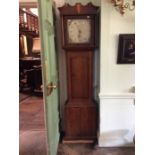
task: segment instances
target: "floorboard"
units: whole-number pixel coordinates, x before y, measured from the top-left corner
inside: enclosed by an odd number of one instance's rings
[[[111,147],[99,148],[94,146],[93,144],[61,144],[59,145],[58,154],[56,155],[134,155],[135,153],[135,148],[133,147],[115,147],[117,148]]]
[[[42,97],[30,96],[20,102],[19,109],[19,130],[20,128],[19,135],[19,155],[47,155],[47,147],[46,134],[47,132],[45,127],[44,112],[43,98]]]

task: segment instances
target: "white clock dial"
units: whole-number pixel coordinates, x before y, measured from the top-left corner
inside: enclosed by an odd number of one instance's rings
[[[67,20],[68,34],[68,38],[69,36],[68,42],[71,43],[88,43],[90,42],[91,34],[91,23],[90,19],[69,19]]]

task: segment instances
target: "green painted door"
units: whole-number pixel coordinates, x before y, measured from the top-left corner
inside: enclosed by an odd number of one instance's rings
[[[55,155],[57,154],[57,150],[59,139],[59,128],[58,124],[59,124],[58,103],[58,75],[55,46],[54,39],[55,36],[54,31],[53,18],[52,5],[52,0],[38,0],[39,21],[40,28],[41,46],[42,60],[43,80],[43,85],[45,108],[46,118],[46,122],[48,138],[48,155]]]

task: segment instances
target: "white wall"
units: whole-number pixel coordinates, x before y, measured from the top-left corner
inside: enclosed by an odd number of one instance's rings
[[[134,86],[134,64],[127,64],[121,65],[117,64],[118,35],[121,33],[135,33],[134,26],[135,22],[134,21],[134,12],[127,11],[123,16],[118,12],[108,0],[101,0],[101,36],[100,59],[100,95],[99,93],[100,99],[100,115],[99,138],[99,146],[122,146],[131,145],[132,141],[133,141],[134,129],[134,94],[130,93],[130,89]]]
[[[121,33],[134,33],[135,29],[134,28],[135,21],[134,23],[134,12],[127,11],[123,16],[117,11],[115,9],[111,3],[108,3],[109,0],[102,0],[101,17],[101,56],[101,62],[101,71],[100,69],[101,77],[101,81],[100,89],[101,87],[101,92],[108,93],[121,93],[128,92],[130,88],[134,85],[134,65],[128,64],[130,65],[119,65],[116,63],[117,57],[118,39],[118,35]]]

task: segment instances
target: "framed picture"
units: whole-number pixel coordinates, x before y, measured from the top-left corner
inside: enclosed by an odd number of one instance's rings
[[[117,63],[120,64],[135,64],[135,34],[120,34],[119,37],[118,53]]]

